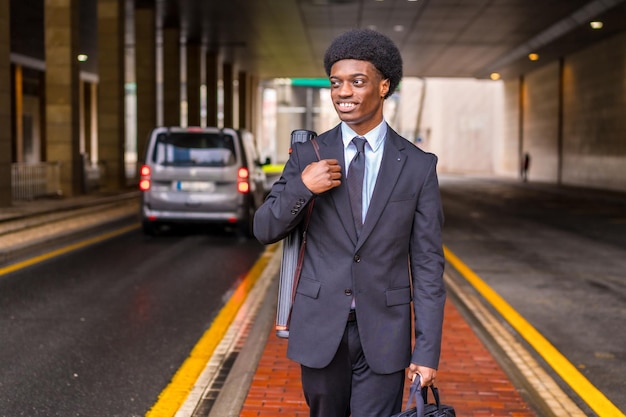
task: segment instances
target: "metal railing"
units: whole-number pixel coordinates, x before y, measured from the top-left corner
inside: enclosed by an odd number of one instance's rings
[[[60,177],[61,162],[55,162],[23,163],[13,163],[11,172],[12,198],[14,201],[21,200],[31,200],[39,197],[54,196],[62,195]]]

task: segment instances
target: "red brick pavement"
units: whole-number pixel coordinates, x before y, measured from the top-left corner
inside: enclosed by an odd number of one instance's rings
[[[460,314],[450,300],[446,305],[443,338],[442,354],[437,380],[442,402],[454,406],[459,417],[485,417],[489,416],[502,417],[537,417],[513,386],[509,379]],[[240,415],[244,417],[260,416],[264,417],[287,416],[304,417],[308,416],[308,409],[301,391],[299,365],[286,358],[287,341],[276,337],[273,332],[269,338]]]

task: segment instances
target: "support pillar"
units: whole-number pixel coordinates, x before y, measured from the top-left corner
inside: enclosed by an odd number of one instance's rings
[[[206,81],[206,99],[207,101],[206,106],[207,112],[206,119],[207,126],[218,126],[218,85],[219,75],[218,58],[216,52],[208,52],[206,55],[206,73],[205,77]]]
[[[90,126],[90,146],[91,164],[97,164],[99,160],[98,151],[98,113],[97,108],[98,92],[96,83],[90,83],[90,113],[91,117]]]
[[[11,167],[13,151],[11,134],[12,130],[11,103],[10,38],[10,17],[9,0],[0,0],[0,126],[4,126],[0,131],[0,207],[5,207],[10,206],[12,201],[11,188]]]
[[[13,66],[13,102],[13,122],[14,142],[13,144],[14,148],[15,162],[24,162],[24,127],[23,123],[24,113],[24,109],[23,105],[24,101],[23,80],[23,66],[18,64]]]
[[[82,156],[86,151],[85,140],[86,142],[86,135],[85,128],[86,130],[85,117],[85,82],[83,79],[79,79],[78,88],[79,86],[79,147],[79,151]]]
[[[224,62],[223,65],[223,90],[224,94],[223,103],[223,113],[224,117],[223,122],[223,126],[230,128],[234,127],[234,116],[233,118],[234,107],[233,103],[234,99],[233,67],[231,63]]]
[[[93,116],[91,112],[95,110],[91,105],[91,96],[92,90],[90,81],[82,80],[82,96],[81,101],[84,108],[81,120],[82,125],[81,130],[82,139],[81,140],[82,152],[90,157],[91,154],[91,137]]]
[[[250,113],[250,90],[248,77],[246,72],[240,71],[238,74],[238,110],[239,128],[243,129],[250,130],[250,121],[249,117]]]
[[[83,173],[79,145],[80,134],[79,125],[79,71],[77,57],[79,49],[79,0],[68,0],[63,2],[47,0],[44,3],[44,30],[46,65],[46,111],[47,157],[49,161],[57,161],[61,162],[60,179],[60,188],[64,196],[72,196],[82,193]]]
[[[148,7],[136,8],[135,13],[135,63],[137,91],[137,153],[138,161],[143,161],[147,144],[151,130],[157,126],[156,91],[156,13],[153,5]]]
[[[180,29],[173,27],[163,29],[163,120],[165,126],[179,126],[181,123],[181,75],[180,52]]]
[[[40,89],[39,104],[40,126],[41,131],[40,134],[41,139],[40,146],[40,154],[39,161],[48,161],[47,148],[47,131],[46,94],[46,74],[44,70],[39,73],[39,83]]]
[[[201,65],[202,49],[200,45],[192,43],[189,43],[186,48],[187,58],[187,79],[186,83],[187,91],[187,109],[188,118],[187,122],[188,126],[200,126],[201,106],[201,97],[200,93],[201,81]]]
[[[248,88],[249,94],[248,98],[249,104],[249,109],[248,118],[249,124],[248,129],[252,132],[257,136],[259,132],[257,128],[259,125],[258,120],[256,116],[257,113],[262,113],[258,109],[262,108],[262,99],[260,93],[258,78],[254,76],[250,75],[248,78]]]
[[[126,186],[126,179],[124,161],[125,127],[125,96],[124,55],[125,13],[124,0],[98,0],[98,69],[99,77],[98,110],[99,117],[98,126],[98,153],[100,161],[104,163],[105,177],[102,184],[104,189],[111,190],[119,189]]]

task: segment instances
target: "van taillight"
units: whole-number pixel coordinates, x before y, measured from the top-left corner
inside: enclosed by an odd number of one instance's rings
[[[145,165],[143,165],[140,169],[140,176],[139,187],[141,191],[147,191],[150,189],[151,183],[150,174],[151,176],[151,170],[149,166]]]
[[[249,184],[248,180],[249,176],[249,172],[247,168],[243,167],[238,169],[238,175],[237,188],[240,193],[248,193],[249,191]]]

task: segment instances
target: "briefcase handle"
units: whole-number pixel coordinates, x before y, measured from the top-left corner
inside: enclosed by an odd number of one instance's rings
[[[427,390],[423,390],[421,386],[421,378],[419,374],[416,374],[410,387],[410,391],[405,410],[409,410],[415,401],[416,413],[416,417],[424,417],[425,411],[425,406],[426,400],[420,401],[420,396],[418,396],[418,392],[422,394],[421,397],[424,398],[425,392],[427,395]]]

